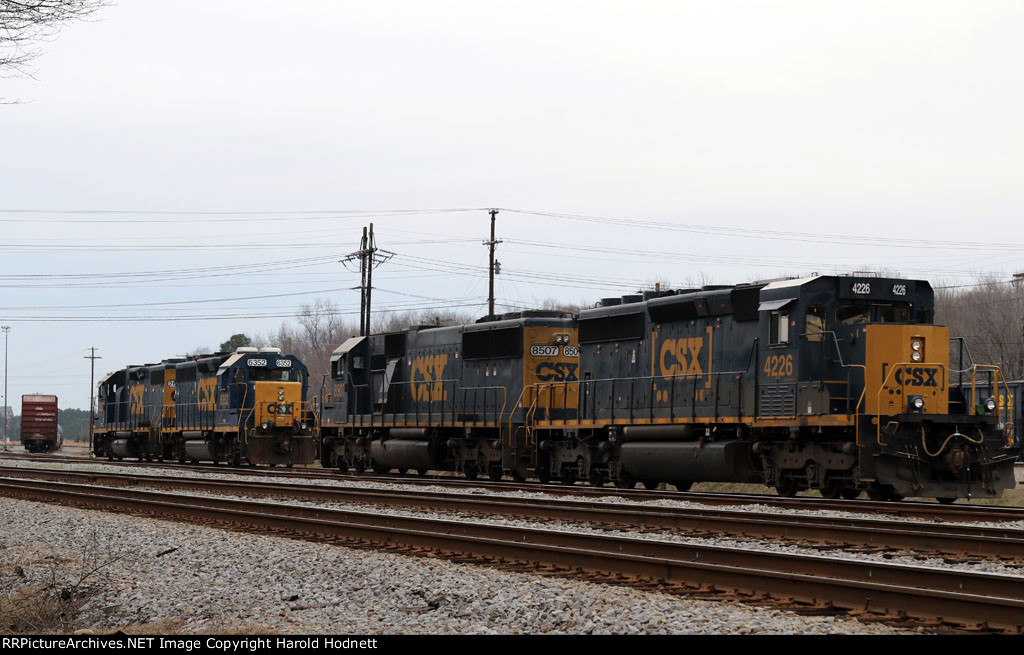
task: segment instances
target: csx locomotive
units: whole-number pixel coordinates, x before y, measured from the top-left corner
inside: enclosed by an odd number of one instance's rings
[[[706,481],[762,483],[787,496],[812,488],[826,497],[854,498],[866,491],[871,499],[997,497],[1015,484],[1013,467],[1020,450],[1011,413],[995,399],[1007,387],[998,367],[960,361],[952,368],[949,328],[933,325],[934,295],[928,282],[863,276],[824,276],[646,294],[604,300],[576,316],[545,311],[488,317],[473,325],[422,328],[348,340],[335,351],[320,403],[323,465],[360,470],[452,470],[475,476],[552,479],[632,487],[670,483],[681,489]]]
[[[316,459],[317,446],[315,416],[308,402],[308,373],[301,361],[274,348],[240,348],[235,352],[165,360],[157,364],[129,367],[109,374],[99,382],[98,413],[93,429],[93,450],[97,457],[192,461],[226,462],[231,464],[278,465],[310,464]]]

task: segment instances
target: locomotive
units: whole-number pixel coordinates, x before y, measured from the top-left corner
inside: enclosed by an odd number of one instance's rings
[[[472,325],[421,328],[347,340],[332,355],[330,378],[320,392],[323,466],[381,471],[448,470],[475,477],[578,481],[627,487],[672,484],[683,491],[696,482],[761,483],[788,497],[810,488],[829,498],[854,498],[865,492],[874,500],[930,496],[946,503],[958,498],[995,498],[1015,485],[1013,466],[1020,452],[1010,408],[996,399],[1008,389],[999,367],[961,361],[952,369],[950,329],[933,324],[934,294],[927,281],[860,276],[820,276],[684,290],[660,291],[606,299],[577,316],[552,312],[528,312],[487,317]]]
[[[93,450],[97,457],[200,462],[284,466],[311,464],[317,456],[316,418],[308,402],[308,371],[301,361],[274,348],[240,348],[234,352],[165,360],[157,364],[129,367],[109,374],[99,382],[98,413],[93,429]]]

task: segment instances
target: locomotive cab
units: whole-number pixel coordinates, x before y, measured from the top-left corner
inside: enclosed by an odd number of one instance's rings
[[[760,350],[756,412],[761,423],[789,427],[789,442],[779,440],[785,433],[770,434],[754,451],[761,456],[766,481],[788,495],[802,488],[820,488],[825,495],[852,494],[865,488],[873,499],[925,496],[947,499],[966,497],[997,497],[1014,485],[1012,463],[1017,449],[1006,417],[1000,417],[997,402],[969,405],[951,382],[951,375],[967,375],[969,379],[1002,380],[996,366],[972,366],[967,370],[953,370],[950,365],[950,335],[947,327],[931,325],[935,297],[928,282],[885,278],[830,276],[770,283],[761,290]],[[843,434],[855,435],[852,443]]]
[[[316,417],[305,400],[308,387],[307,371],[304,365],[292,356],[284,355],[277,348],[241,348],[220,364],[217,370],[214,387],[210,390],[211,400],[216,404],[213,442],[230,444],[226,454],[229,462],[236,463],[246,460],[255,465],[309,465],[316,458]]]

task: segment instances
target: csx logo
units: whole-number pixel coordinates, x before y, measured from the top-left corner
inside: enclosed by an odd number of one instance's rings
[[[212,411],[216,409],[216,378],[211,377],[199,380],[197,387],[197,398],[199,402],[199,408],[203,411]]]
[[[893,377],[896,383],[901,386],[924,387],[938,387],[939,384],[936,378],[939,372],[939,368],[919,368],[900,368],[894,373]]]
[[[704,346],[704,339],[700,337],[692,338],[670,339],[664,341],[661,347],[659,361],[662,376],[689,375],[702,375],[704,371],[699,360],[701,352]]]
[[[449,359],[448,355],[438,355],[434,356],[424,356],[413,359],[411,366],[412,391],[414,400],[419,401],[434,402],[447,400],[447,390],[443,384],[444,374]],[[421,378],[426,382],[420,382]]]
[[[267,408],[267,413],[280,416],[289,416],[293,415],[293,404],[270,404]]]
[[[556,362],[558,363],[544,362],[536,366],[536,376],[539,381],[544,382],[574,382],[578,381],[578,364],[574,363]]]

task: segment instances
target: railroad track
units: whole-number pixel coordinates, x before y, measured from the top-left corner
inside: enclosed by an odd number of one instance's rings
[[[175,494],[44,481],[0,479],[0,495],[112,511],[127,512],[301,538],[396,549],[415,555],[438,555],[465,561],[622,584],[652,586],[668,592],[704,594],[726,590],[757,602],[805,603],[815,611],[846,610],[891,620],[917,620],[936,629],[944,625],[1024,634],[1024,577],[1010,576],[744,549],[674,543],[644,539],[486,524],[479,521],[455,521],[342,510],[332,510],[234,499],[192,497]]]
[[[778,539],[822,545],[831,550],[840,547],[864,547],[909,552],[917,556],[944,555],[960,558],[994,558],[1024,564],[1024,529],[924,523],[899,520],[843,518],[700,508],[669,507],[547,498],[519,498],[506,496],[383,489],[187,478],[168,476],[45,470],[0,466],[0,478],[43,480],[114,487],[144,487],[165,490],[196,491],[252,497],[292,498],[339,504],[353,503],[555,521],[566,521],[590,524],[604,528],[683,532],[693,536],[725,534],[753,538]]]
[[[150,467],[162,470],[179,470],[231,475],[342,481],[367,481],[412,486],[440,486],[454,488],[492,489],[498,491],[522,491],[589,498],[598,498],[612,495],[632,500],[683,500],[708,505],[760,505],[784,509],[819,510],[884,515],[933,521],[939,520],[955,522],[991,522],[1024,521],[1024,507],[961,504],[943,505],[933,502],[883,502],[864,500],[830,500],[817,497],[786,498],[767,494],[740,494],[716,492],[685,492],[603,487],[548,485],[532,482],[524,483],[471,480],[446,476],[422,476],[353,474],[327,469],[298,467],[293,469],[241,468],[206,465],[186,465],[165,462],[113,461],[91,458],[62,457],[58,458],[0,452],[0,459],[11,459],[58,464],[98,464],[125,467]]]

